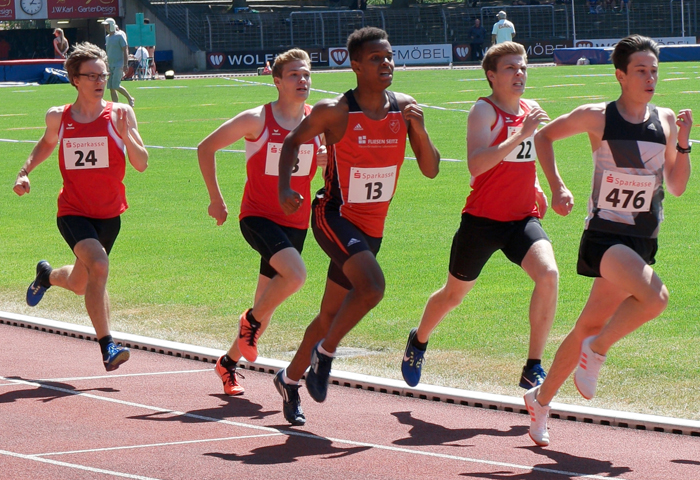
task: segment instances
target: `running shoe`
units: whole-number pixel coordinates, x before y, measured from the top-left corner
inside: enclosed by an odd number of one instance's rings
[[[574,382],[576,387],[579,392],[585,399],[590,400],[595,396],[600,368],[601,368],[606,359],[606,356],[597,354],[590,349],[590,344],[596,336],[587,337],[583,342],[579,364],[574,376]]]
[[[418,384],[420,380],[422,367],[424,363],[424,358],[425,350],[420,350],[411,343],[416,334],[418,328],[413,328],[409,334],[405,351],[402,361],[401,369],[404,380],[409,386],[414,387]]]
[[[328,384],[333,357],[325,355],[319,352],[318,348],[321,342],[319,342],[312,351],[310,369],[307,374],[306,379],[306,387],[311,397],[318,403],[325,401],[327,394]]]
[[[225,395],[234,396],[243,394],[245,390],[238,382],[237,377],[236,367],[228,369],[221,364],[223,356],[217,360],[215,367],[215,371],[222,381]],[[242,379],[243,375],[241,375]]]
[[[247,309],[240,317],[239,335],[236,342],[241,353],[248,361],[252,362],[256,360],[258,355],[257,348],[257,342],[261,332],[260,328],[261,326],[260,322],[255,321],[255,325],[250,322],[247,317],[251,309]]]
[[[36,267],[36,276],[34,281],[30,285],[27,290],[26,298],[26,302],[29,306],[34,307],[40,302],[48,288],[50,288],[49,280],[49,276],[52,270],[52,268],[46,260],[41,260]]]
[[[283,399],[283,413],[285,418],[291,425],[298,426],[302,426],[307,422],[301,406],[299,391],[300,385],[290,385],[285,383],[283,379],[284,369],[281,369],[274,377],[273,382],[277,390]]]
[[[532,368],[528,369],[525,365],[523,368],[519,386],[527,390],[529,390],[542,384],[547,375],[541,364],[535,364]]]
[[[107,348],[107,354],[103,356],[103,360],[106,371],[110,372],[115,370],[130,358],[130,349],[121,345],[122,344],[117,345],[113,343],[110,343]]]
[[[525,405],[530,416],[530,420],[529,435],[534,442],[539,446],[548,446],[550,442],[547,426],[547,419],[550,410],[550,406],[541,406],[537,400],[537,394],[539,390],[539,386],[527,391],[524,397]]]

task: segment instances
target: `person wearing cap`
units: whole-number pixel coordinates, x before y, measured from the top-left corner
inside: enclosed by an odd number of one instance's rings
[[[508,41],[512,41],[512,40],[516,33],[514,24],[506,19],[507,15],[505,11],[499,11],[497,15],[498,21],[493,25],[492,34],[492,45],[499,44]]]
[[[109,77],[107,83],[107,88],[109,89],[112,102],[118,102],[118,92],[126,97],[130,106],[134,106],[134,99],[125,88],[121,86],[121,82],[123,75],[128,71],[128,45],[125,33],[118,28],[114,19],[110,18],[106,18],[102,23],[105,28],[105,50],[107,54],[109,71]]]

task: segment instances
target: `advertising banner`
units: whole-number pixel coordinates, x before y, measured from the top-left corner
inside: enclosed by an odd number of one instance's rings
[[[222,70],[254,70],[260,67],[264,67],[267,61],[272,65],[277,55],[287,50],[286,48],[275,48],[277,49],[228,52],[207,52],[207,69]],[[328,67],[329,63],[328,58],[328,50],[323,48],[316,48],[312,49],[305,49],[311,58],[312,68],[317,67]]]
[[[584,48],[597,47],[614,47],[621,38],[609,38],[607,39],[583,39],[577,40],[575,45],[572,46],[576,48],[582,47]],[[689,37],[663,37],[653,38],[659,46],[668,45],[691,45],[696,43],[696,36]]]
[[[47,0],[48,6],[48,19],[55,19],[86,18],[101,17],[119,17],[119,0]]]
[[[33,20],[87,18],[112,17],[122,17],[119,7],[119,0],[0,0],[0,20]]]

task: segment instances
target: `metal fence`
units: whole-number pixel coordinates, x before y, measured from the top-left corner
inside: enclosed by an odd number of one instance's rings
[[[201,50],[210,51],[227,51],[297,46],[308,48],[342,46],[349,33],[363,26],[377,26],[387,31],[391,42],[396,45],[456,43],[466,42],[475,18],[479,18],[489,33],[499,10],[505,10],[516,28],[518,41],[549,39],[585,39],[621,38],[634,32],[653,37],[697,36],[698,25],[697,0],[663,0],[658,3],[635,3],[632,11],[613,9],[618,0],[599,0],[600,6],[593,11],[581,1],[577,1],[573,12],[570,4],[487,6],[472,8],[462,4],[414,5],[407,9],[371,8],[364,11],[346,10],[313,11],[308,9],[261,13],[214,14],[198,5],[160,1],[150,2],[149,7],[179,35]]]

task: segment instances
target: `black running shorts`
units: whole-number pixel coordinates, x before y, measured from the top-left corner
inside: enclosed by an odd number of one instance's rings
[[[577,274],[589,277],[601,277],[600,270],[600,266],[603,256],[608,249],[615,245],[621,244],[626,246],[634,251],[649,265],[655,264],[655,256],[658,250],[658,242],[656,238],[637,237],[587,230],[585,230],[582,236],[580,244],[577,266]]]
[[[381,246],[382,238],[368,236],[347,219],[342,217],[337,209],[327,208],[320,213],[322,218],[318,218],[320,209],[316,208],[317,200],[312,207],[312,228],[315,238],[320,246],[331,259],[327,275],[329,279],[348,290],[352,289],[352,284],[342,271],[344,263],[352,256],[363,251],[369,251],[376,256]]]
[[[538,218],[530,217],[517,221],[498,221],[463,213],[460,226],[453,239],[450,259],[449,272],[455,277],[463,281],[472,281],[477,279],[481,271],[491,256],[498,250],[502,250],[506,257],[515,264],[520,265],[532,245],[538,241],[543,240],[550,241],[543,229]]]
[[[244,238],[250,245],[255,250],[261,255],[260,270],[260,274],[271,279],[278,273],[269,263],[270,259],[278,252],[286,248],[294,248],[300,253],[302,252],[307,232],[307,229],[298,229],[290,227],[282,226],[264,217],[248,216],[240,220],[239,225]]]
[[[57,225],[61,234],[71,249],[74,250],[75,246],[81,241],[87,239],[94,239],[98,240],[105,250],[108,255],[113,246],[120,231],[121,221],[119,216],[108,219],[96,219],[80,216],[74,216],[70,215],[57,217]]]

